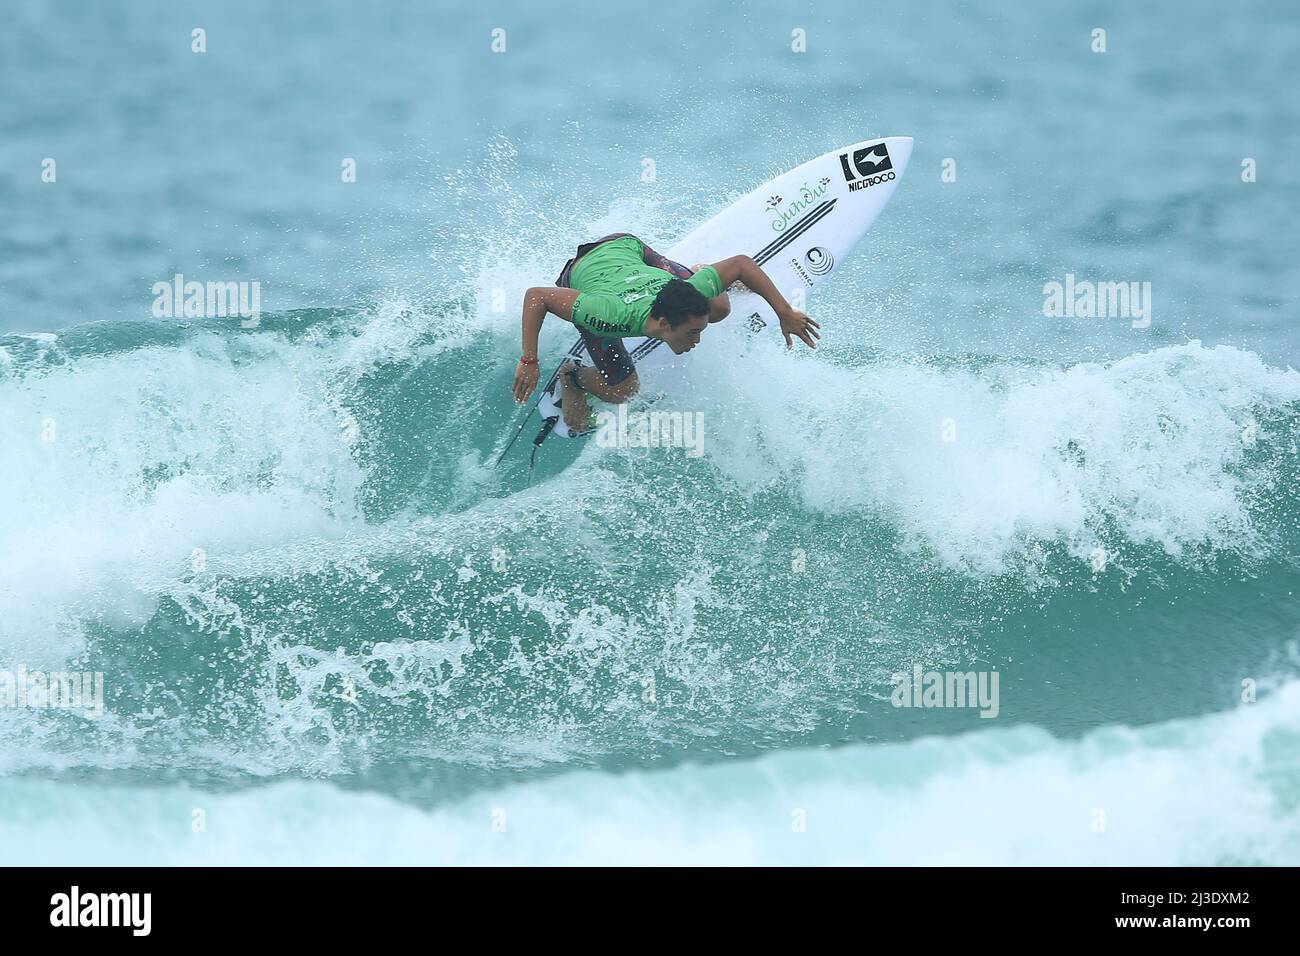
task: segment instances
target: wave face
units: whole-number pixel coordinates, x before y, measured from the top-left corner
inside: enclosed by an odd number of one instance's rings
[[[1261,680],[1291,667],[1284,597],[1295,587],[1298,374],[1271,368],[1249,352],[1193,343],[1070,368],[975,357],[947,362],[883,358],[854,368],[790,359],[777,344],[749,341],[744,364],[720,349],[703,353],[689,383],[657,405],[702,413],[704,453],[549,442],[530,487],[522,452],[492,467],[514,420],[498,400],[509,372],[467,305],[436,310],[393,303],[375,309],[269,315],[255,334],[216,321],[179,328],[100,324],[53,337],[8,337],[0,397],[5,444],[22,464],[1,477],[0,574],[6,654],[31,669],[104,671],[105,715],[92,723],[58,711],[0,710],[5,770],[74,767],[159,772],[177,766],[230,783],[283,774],[352,774],[425,799],[514,773],[743,756],[791,746],[902,739],[980,726],[974,712],[904,711],[891,706],[892,674],[923,668],[1000,671],[1001,717],[1067,733],[1097,721],[1143,722],[1231,706],[1244,679]]]

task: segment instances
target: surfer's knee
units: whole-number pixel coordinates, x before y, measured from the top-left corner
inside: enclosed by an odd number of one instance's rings
[[[639,390],[639,377],[634,373],[618,383],[607,387],[608,397],[604,399],[613,404],[621,404],[626,402],[636,395]]]
[[[709,300],[709,310],[708,317],[710,323],[718,322],[727,317],[730,312],[730,305],[728,293],[724,292]]]

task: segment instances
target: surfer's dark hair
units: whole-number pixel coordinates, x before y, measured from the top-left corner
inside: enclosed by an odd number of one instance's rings
[[[651,306],[651,316],[664,318],[672,328],[676,328],[691,318],[709,314],[709,301],[698,289],[682,279],[674,278],[662,287]]]

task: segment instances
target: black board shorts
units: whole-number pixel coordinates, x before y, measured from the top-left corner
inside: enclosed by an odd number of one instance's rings
[[[621,383],[635,372],[635,364],[624,345],[622,338],[601,336],[579,326],[579,331],[594,366],[600,373],[604,382],[611,386]],[[591,250],[606,242],[630,236],[636,238],[628,233],[614,233],[591,242],[580,244],[577,248],[575,256],[567,261],[556,281],[557,288],[571,288],[572,272],[577,262]],[[680,278],[687,279],[694,275],[690,269],[659,254],[642,242],[643,258],[647,265],[662,269]]]

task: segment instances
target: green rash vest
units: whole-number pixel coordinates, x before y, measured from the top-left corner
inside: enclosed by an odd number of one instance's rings
[[[574,324],[601,337],[614,338],[642,336],[653,302],[664,285],[675,277],[666,271],[646,264],[643,259],[642,243],[634,237],[623,237],[600,245],[583,256],[574,268],[571,277],[571,287],[581,292],[573,304],[572,319]],[[709,299],[721,294],[724,288],[714,266],[704,266],[687,281]]]

